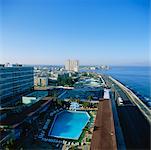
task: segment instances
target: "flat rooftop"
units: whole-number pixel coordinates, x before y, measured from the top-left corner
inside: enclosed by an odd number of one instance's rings
[[[26,117],[27,117],[33,114],[41,107],[45,105],[50,101],[52,100],[39,100],[39,101],[32,105],[33,106],[28,107],[24,110],[22,112],[10,115],[5,119],[0,122],[0,126],[5,126],[3,125],[7,126],[11,126],[15,127],[16,126],[26,119]]]
[[[31,93],[24,96],[25,97],[34,97],[39,98],[40,97],[44,97],[48,95],[48,92],[46,91],[35,91]]]
[[[114,125],[113,115],[112,112],[111,101],[106,99],[103,99],[99,102],[98,109],[95,122],[94,129],[91,142],[91,150],[117,150],[116,139]]]
[[[82,88],[89,87],[95,87],[93,88],[97,87],[101,87],[102,83],[103,83],[102,80],[99,79],[89,78],[90,77],[82,79],[80,81],[75,83],[75,86],[80,87],[84,87]]]
[[[11,109],[7,109],[3,108],[4,109],[0,109],[0,115],[2,115],[8,113],[10,110],[11,112]]]
[[[78,99],[76,98],[81,99],[88,99],[88,95],[89,97],[90,95],[94,97],[96,97],[96,99],[102,98],[103,94],[103,91],[100,89],[86,89],[78,88],[80,89],[66,90],[66,92],[65,92],[58,97],[61,99],[68,99],[73,98]]]

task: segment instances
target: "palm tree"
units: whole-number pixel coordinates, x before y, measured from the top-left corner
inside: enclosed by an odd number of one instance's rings
[[[93,99],[93,96],[91,95],[88,96],[88,100],[90,103]]]
[[[53,101],[57,104],[58,104],[57,95],[57,93],[55,91],[53,94]]]
[[[77,102],[78,103],[80,103],[80,99],[78,97]]]
[[[91,101],[93,100],[93,96],[91,95],[88,96],[88,100],[90,104],[91,107]]]

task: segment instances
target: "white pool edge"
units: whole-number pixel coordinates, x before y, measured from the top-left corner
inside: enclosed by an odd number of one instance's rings
[[[83,130],[87,124],[90,120],[91,117],[90,116],[87,111],[74,111],[68,110],[64,110],[56,114],[50,129],[48,133],[48,136],[62,139],[66,139],[77,140],[79,139],[83,131]],[[52,130],[58,115],[64,112],[65,111],[77,113],[83,113],[87,114],[88,118],[89,118],[87,122],[86,122],[79,135],[78,138],[71,138],[59,136],[51,135]]]

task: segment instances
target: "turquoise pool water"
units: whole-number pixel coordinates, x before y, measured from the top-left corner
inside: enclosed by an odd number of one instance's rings
[[[84,111],[63,111],[62,113],[58,114],[56,119],[51,129],[50,130],[48,135],[51,136],[59,138],[69,139],[73,139],[77,140],[80,136],[82,132],[83,129],[89,121],[90,117],[88,113]]]

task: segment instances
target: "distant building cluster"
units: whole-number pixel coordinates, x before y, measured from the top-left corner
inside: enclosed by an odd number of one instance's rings
[[[95,65],[93,66],[81,66],[81,70],[107,70],[111,69],[109,66],[105,65],[97,66],[99,65]]]
[[[50,85],[56,85],[56,84],[58,77],[59,76],[63,76],[69,74],[67,75],[71,76],[71,73],[78,72],[79,70],[79,61],[77,60],[67,60],[65,64],[65,68],[64,66],[35,66],[34,69],[34,86],[39,87],[46,87]]]
[[[65,70],[70,71],[78,72],[79,70],[79,61],[77,60],[67,60],[65,64]]]
[[[66,73],[66,72],[63,67],[64,66],[35,66],[34,69],[34,85],[37,87],[47,87],[49,85],[55,85],[58,78],[58,75],[62,75],[62,74]]]

